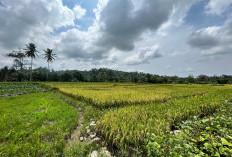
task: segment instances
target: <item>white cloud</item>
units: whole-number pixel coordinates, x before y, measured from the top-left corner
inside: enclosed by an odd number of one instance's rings
[[[207,14],[211,14],[220,15],[225,12],[229,9],[232,9],[232,0],[210,0],[208,4],[205,6],[206,12]]]
[[[131,65],[137,65],[139,64],[150,63],[148,62],[155,58],[158,58],[162,56],[160,52],[159,54],[159,46],[157,45],[150,47],[144,47],[139,49],[138,53],[137,53],[134,55],[129,57],[125,60],[126,64]]]
[[[186,70],[185,68],[185,71],[190,73],[195,72],[195,69],[194,69],[190,67],[189,66]]]
[[[75,7],[73,9],[75,16],[77,19],[81,19],[84,15],[85,17],[86,11],[86,10],[80,7],[82,6],[79,5],[75,5]]]
[[[167,1],[159,0],[123,0],[111,0],[107,1],[103,1],[100,3],[99,8],[95,10],[97,19],[96,20],[97,25],[101,35],[97,43],[100,46],[108,47],[110,49],[115,48],[119,49],[123,51],[132,51],[135,47],[135,42],[139,40],[143,33],[152,32],[157,31],[161,25],[167,22],[172,18],[171,22],[180,21],[176,23],[182,23],[182,21],[190,7],[195,1],[192,0],[187,2],[183,0],[165,0]]]
[[[180,19],[184,18],[187,11],[193,3],[193,1],[190,3],[186,3],[185,1],[181,0],[170,1],[170,3],[159,0],[153,1],[148,2],[152,5],[149,7],[145,1],[119,0],[115,1],[111,0],[100,0],[98,3],[97,8],[94,10],[96,18],[93,25],[89,28],[87,32],[82,32],[77,29],[73,29],[66,32],[62,33],[61,39],[57,45],[62,53],[64,53],[66,57],[75,58],[79,60],[83,59],[97,63],[101,63],[101,60],[115,62],[116,58],[125,57],[129,55],[135,56],[139,54],[134,54],[134,49],[140,49],[140,47],[145,47],[148,45],[142,39],[142,38],[147,38],[146,34],[144,37],[143,34],[150,33],[146,30],[150,30],[150,32],[155,32],[159,28],[161,24],[168,20],[169,20],[169,15],[175,5],[176,9],[182,8],[181,12],[175,10],[175,16],[171,16],[176,19],[181,15]],[[141,46],[134,43],[138,41],[141,41]],[[157,6],[160,6],[158,10],[154,11]],[[117,51],[125,52],[126,51],[128,52],[123,54]],[[154,46],[154,43],[149,44]],[[176,20],[170,19],[174,22]],[[157,15],[157,18],[153,17]],[[185,7],[183,6],[188,5]]]
[[[189,43],[192,47],[197,48],[201,50],[202,55],[218,55],[232,53],[232,26],[232,16],[230,16],[223,26],[214,26],[205,28],[198,30],[195,32],[193,32],[189,39]]]
[[[185,54],[187,52],[178,51],[175,51],[169,55],[172,56],[173,56],[173,57]]]
[[[85,10],[79,6],[75,6],[73,10],[63,5],[62,0],[49,1],[41,0],[16,0],[18,1],[12,0],[1,0],[4,6],[0,6],[0,38],[0,45],[8,49],[13,48],[24,45],[26,43],[32,41],[37,41],[39,40],[45,43],[44,39],[50,38],[50,42],[52,45],[54,37],[53,33],[55,29],[68,26],[74,26],[75,24],[74,22],[75,18],[81,18],[85,14]]]
[[[162,72],[163,67],[165,71],[166,63],[171,60],[173,65],[181,66],[181,62],[185,61],[185,57],[189,54],[188,46],[186,41],[191,29],[184,21],[187,14],[192,5],[201,0],[106,0],[98,0],[97,8],[94,11],[96,16],[92,25],[86,31],[82,31],[77,27],[79,20],[75,20],[87,18],[85,9],[77,5],[72,8],[65,6],[61,0],[50,1],[44,0],[2,0],[5,7],[0,6],[0,48],[3,49],[0,53],[15,49],[19,46],[23,47],[27,42],[35,42],[38,46],[38,48],[43,49],[47,47],[52,48],[57,53],[59,58],[52,64],[57,68],[77,69],[75,68],[88,69],[102,66],[112,68],[128,69],[129,65],[134,65],[134,70],[141,67],[149,71],[154,72],[151,67],[159,66],[161,68],[154,69]],[[203,34],[203,32],[214,39],[220,34],[212,27],[205,31],[204,29],[195,34],[197,39],[197,34]],[[229,22],[225,25],[223,33],[228,36],[232,31]],[[230,40],[221,40],[228,43]],[[208,50],[206,45],[204,51]],[[159,59],[152,61],[159,56]],[[39,61],[39,65],[44,65]],[[220,26],[219,31],[223,30]],[[61,33],[56,30],[63,31]],[[159,49],[157,45],[160,45]]]

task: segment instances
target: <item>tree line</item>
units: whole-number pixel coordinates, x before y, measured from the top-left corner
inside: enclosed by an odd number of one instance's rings
[[[9,57],[14,58],[13,65],[11,69],[7,68],[9,67],[4,67],[1,71],[1,75],[2,81],[11,81],[15,80],[17,81],[21,81],[21,79],[15,78],[15,76],[19,77],[25,75],[27,76],[28,75],[28,71],[30,71],[29,76],[29,81],[32,81],[34,71],[33,70],[33,59],[34,59],[39,56],[39,54],[38,56],[39,51],[37,51],[37,46],[33,43],[28,43],[30,44],[26,44],[26,46],[23,50],[25,51],[23,53],[20,48],[18,51],[14,51],[6,55]],[[56,54],[53,53],[53,49],[46,48],[48,49],[44,50],[44,54],[43,55],[46,60],[48,64],[47,77],[46,79],[48,79],[48,74],[50,70],[49,65],[49,63],[55,60]],[[32,62],[28,63],[25,59],[26,58],[30,58]],[[28,65],[29,67],[29,68],[27,67]]]
[[[232,76],[230,75],[212,76],[200,75],[196,77],[189,75],[188,77],[168,76],[162,76],[145,73],[139,72],[126,72],[120,71],[104,68],[81,71],[77,70],[63,70],[59,71],[49,70],[48,68],[42,67],[36,69],[30,70],[24,69],[23,71],[17,70],[14,68],[3,67],[0,71],[0,81],[2,82],[9,81],[16,82],[31,81],[29,80],[35,81],[67,82],[122,82],[145,83],[169,84],[195,84],[193,83],[200,84],[232,84]]]

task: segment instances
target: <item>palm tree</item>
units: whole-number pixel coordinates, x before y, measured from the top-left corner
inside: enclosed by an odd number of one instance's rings
[[[37,55],[38,51],[36,49],[36,45],[34,43],[30,43],[28,44],[27,44],[25,49],[23,50],[25,50],[25,54],[26,56],[31,58],[31,70],[30,81],[32,81],[32,73],[33,59],[34,58],[39,55]]]
[[[46,48],[48,49],[43,51],[45,52],[44,57],[47,61],[48,63],[48,65],[47,79],[48,81],[48,73],[50,72],[49,63],[55,60],[56,54],[53,54],[53,49]]]

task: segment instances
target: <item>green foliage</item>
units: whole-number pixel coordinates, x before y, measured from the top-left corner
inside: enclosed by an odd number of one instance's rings
[[[33,69],[33,73],[37,72],[38,74],[35,80],[33,77],[33,81],[50,81],[57,82],[59,81],[64,82],[118,82],[122,82],[145,83],[168,84],[187,84],[191,83],[202,84],[232,84],[232,75],[212,76],[200,75],[196,78],[190,75],[190,77],[167,76],[163,76],[155,75],[139,72],[126,72],[109,69],[103,68],[86,71],[73,70],[57,71],[52,70],[52,72],[48,74],[48,78],[46,80],[46,76],[48,72],[49,67],[47,68],[41,67],[34,70]],[[24,68],[19,70],[17,70],[15,66],[11,69],[6,67],[0,69],[0,81],[25,81],[30,79],[28,73],[32,72]],[[64,75],[68,75],[68,79],[64,79]]]
[[[150,141],[146,147],[148,152],[148,156],[184,156],[189,157],[202,156],[232,156],[232,136],[231,138],[232,132],[232,106],[227,104],[220,108],[220,112],[215,114],[212,116],[201,119],[198,117],[194,117],[194,119],[186,121],[182,123],[178,126],[180,129],[180,134],[175,135],[171,132],[168,134],[157,135],[153,134],[148,134],[148,138]]]
[[[86,157],[90,155],[91,151],[95,150],[99,150],[100,148],[100,146],[96,146],[96,142],[95,144],[94,142],[90,144],[85,142],[80,142],[76,141],[75,143],[71,144],[71,146],[65,148],[64,151],[64,156],[67,157]]]
[[[55,60],[56,54],[53,53],[53,49],[46,48],[48,49],[44,50],[44,59],[48,60],[47,61],[47,62],[51,62]]]
[[[7,96],[13,94],[24,94],[31,93],[40,92],[44,91],[44,87],[43,89],[40,84],[24,83],[0,83],[0,96],[5,96],[3,95]]]
[[[37,47],[34,43],[30,43],[28,44],[27,44],[25,49],[23,50],[25,50],[25,54],[26,56],[31,58],[35,58],[38,52],[36,48]]]

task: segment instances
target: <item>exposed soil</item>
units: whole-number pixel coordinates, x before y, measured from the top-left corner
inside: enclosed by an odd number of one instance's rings
[[[76,108],[77,108],[78,112],[79,112],[79,116],[78,121],[76,128],[72,131],[68,137],[66,145],[67,144],[69,146],[76,141],[80,141],[81,129],[83,126],[84,119],[83,116],[83,111],[81,107],[78,108],[78,105],[74,104],[76,103],[71,102],[71,103],[66,99],[62,97],[60,98],[66,103]]]
[[[84,119],[83,116],[83,112],[81,108],[79,108],[78,111],[79,111],[79,115],[78,124],[77,126],[72,132],[69,139],[67,141],[67,145],[69,145],[75,142],[76,141],[80,140],[81,130],[81,129],[83,126]]]
[[[37,113],[42,112],[46,109],[44,108],[34,111]]]
[[[91,127],[95,127],[96,124],[95,121],[91,121],[90,125],[87,126],[88,129],[87,130],[89,130],[89,134],[88,131],[87,131],[86,135],[83,135],[81,132],[81,131],[84,126],[84,113],[83,109],[73,102],[69,102],[66,98],[62,97],[60,98],[66,103],[76,108],[78,108],[77,109],[79,113],[79,117],[78,122],[76,128],[72,131],[68,137],[66,142],[66,146],[68,147],[75,143],[76,141],[83,142],[87,142],[89,144],[93,143],[91,142],[95,142],[99,143],[101,140],[101,138],[97,137],[97,132],[96,128],[90,130]],[[101,149],[101,153],[102,153],[107,157],[111,157],[111,153],[108,151],[106,147],[104,147]],[[95,152],[97,151],[93,151],[92,153]],[[89,155],[91,156],[93,154]],[[97,156],[99,156],[98,154]]]

